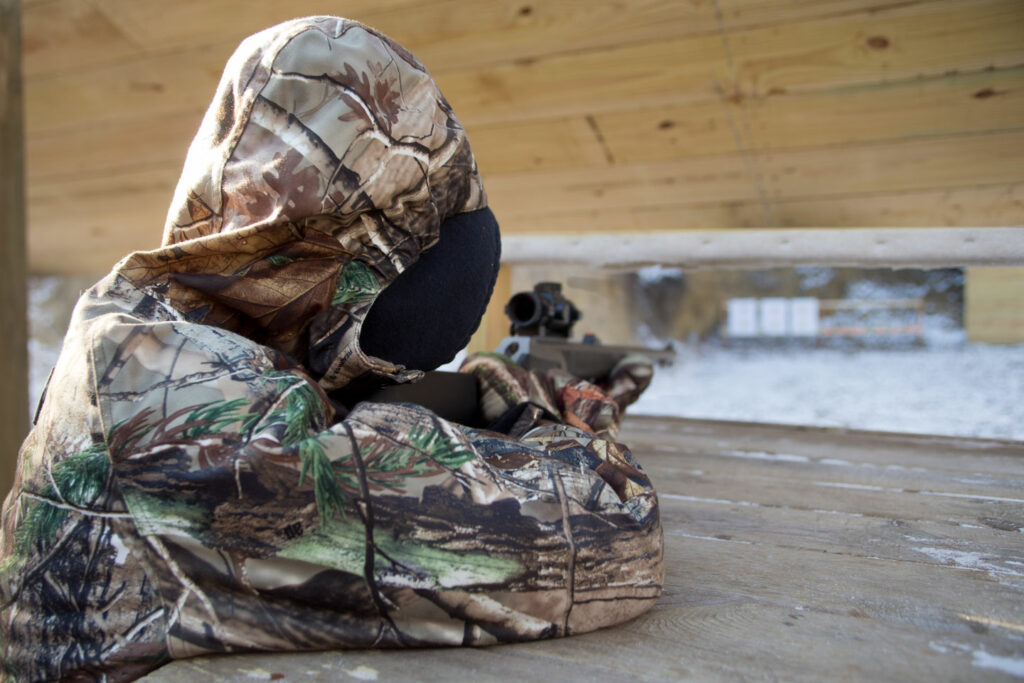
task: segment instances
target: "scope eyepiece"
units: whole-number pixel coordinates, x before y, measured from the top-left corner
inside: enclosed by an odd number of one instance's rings
[[[511,321],[513,326],[524,327],[537,324],[540,320],[543,309],[542,303],[535,292],[521,292],[512,296],[506,308],[506,312]]]
[[[580,312],[573,303],[561,294],[561,283],[544,282],[536,284],[533,291],[521,292],[513,295],[506,306],[505,311],[511,322],[511,334],[516,335],[568,338],[575,323],[581,316]]]

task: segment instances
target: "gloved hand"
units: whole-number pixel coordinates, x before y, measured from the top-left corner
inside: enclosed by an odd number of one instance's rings
[[[459,371],[475,375],[480,391],[481,413],[492,428],[517,436],[541,423],[561,423],[609,438],[617,436],[622,413],[626,406],[635,401],[651,381],[653,370],[651,362],[643,356],[630,356],[619,362],[601,385],[578,378],[561,369],[530,371],[514,363],[508,357],[493,353],[478,353],[466,358]]]
[[[612,370],[606,380],[600,384],[609,397],[624,411],[627,406],[635,402],[651,383],[653,376],[653,364],[649,358],[640,354],[632,354],[622,359]]]

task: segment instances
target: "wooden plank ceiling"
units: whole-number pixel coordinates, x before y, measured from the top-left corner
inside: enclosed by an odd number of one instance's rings
[[[242,37],[282,20],[309,14],[344,14],[380,29],[411,49],[433,73],[467,129],[497,215],[506,234],[787,227],[1020,225],[1024,200],[1024,4],[1018,0],[439,0],[245,0],[25,0],[23,6],[30,266],[34,272],[103,273],[126,252],[157,246],[166,210],[184,155],[228,56]]]

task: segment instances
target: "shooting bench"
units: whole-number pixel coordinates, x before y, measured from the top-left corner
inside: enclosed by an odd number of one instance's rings
[[[598,681],[707,679],[716,680],[1007,680],[1024,674],[1024,446],[1019,442],[902,435],[812,428],[643,417],[627,420],[621,440],[632,445],[660,492],[666,547],[666,588],[653,611],[621,627],[564,639],[490,648],[405,651],[359,651],[206,657],[172,663],[149,676],[150,681],[207,680],[575,680]]]

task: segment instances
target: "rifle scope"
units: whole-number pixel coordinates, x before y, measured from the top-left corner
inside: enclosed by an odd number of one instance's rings
[[[544,282],[536,284],[533,291],[520,292],[512,296],[504,309],[511,322],[510,334],[517,335],[569,338],[573,325],[581,318],[581,313],[572,302],[561,294],[561,283]]]

